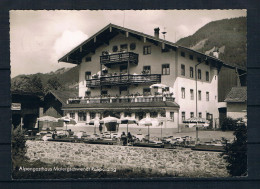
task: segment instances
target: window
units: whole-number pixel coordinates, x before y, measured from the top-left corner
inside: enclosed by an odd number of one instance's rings
[[[151,66],[143,66],[143,70],[144,74],[151,74]]]
[[[75,119],[75,113],[70,113],[70,118]]]
[[[144,46],[143,49],[143,53],[144,55],[151,54],[151,46]]]
[[[120,47],[120,52],[127,52],[128,50],[128,45],[126,44],[121,44]]]
[[[201,91],[199,89],[198,94],[198,99],[200,102],[201,98]]]
[[[143,95],[147,96],[151,94],[151,89],[149,88],[143,88]]]
[[[209,101],[209,92],[206,92],[206,101]]]
[[[170,88],[168,87],[166,87],[161,90],[164,92],[169,92],[170,90]]]
[[[78,115],[78,121],[86,121],[86,113],[84,112],[79,112]]]
[[[197,61],[200,62],[201,62],[201,58],[197,58]]]
[[[203,113],[199,112],[199,118],[202,118],[202,114]]]
[[[91,91],[87,90],[89,91],[85,91],[85,97],[90,97],[91,95]]]
[[[127,65],[121,65],[120,68],[120,73],[127,73],[128,72],[127,67]]]
[[[135,43],[131,43],[130,46],[130,50],[135,50],[136,48],[136,44]]]
[[[189,56],[190,60],[193,60],[193,55],[191,55]]]
[[[85,80],[87,80],[91,79],[91,73],[92,72],[88,71],[86,72],[85,73]]]
[[[202,70],[198,69],[198,79],[201,79],[201,71]]]
[[[170,112],[170,118],[173,122],[174,120],[174,112]]]
[[[85,58],[86,62],[90,62],[91,61],[91,57],[86,57],[86,60]]]
[[[181,88],[181,95],[184,100],[185,98],[185,88]]]
[[[182,112],[182,121],[186,120],[185,119],[185,112]]]
[[[185,65],[182,64],[181,67],[181,75],[184,76],[185,76]]]
[[[119,94],[122,95],[126,95],[128,90],[127,86],[120,86],[119,89]]]
[[[160,117],[166,117],[166,112],[165,111],[160,113]]]
[[[101,95],[107,95],[108,94],[107,90],[102,90],[101,93]]]
[[[191,100],[194,100],[194,93],[193,89],[190,89],[190,94]]]
[[[209,65],[209,61],[207,59],[205,62],[206,65]]]
[[[181,52],[181,56],[184,57],[185,57],[185,52]]]
[[[209,81],[209,73],[210,72],[206,71],[206,81]]]
[[[129,112],[124,112],[124,117],[131,117],[131,113]]]
[[[96,117],[96,113],[94,112],[90,112],[90,119],[94,119]]]
[[[193,67],[190,67],[190,78],[193,78]]]
[[[114,46],[113,46],[112,50],[113,52],[117,52],[118,50],[118,46],[116,45]]]
[[[168,64],[163,64],[162,67],[162,75],[170,75],[170,65]]]
[[[194,112],[190,112],[190,118],[194,118]]]
[[[153,118],[157,118],[158,116],[158,112],[150,112],[150,117]]]

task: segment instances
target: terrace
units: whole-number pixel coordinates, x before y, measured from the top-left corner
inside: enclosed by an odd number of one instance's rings
[[[125,74],[123,75],[104,76],[102,76],[99,78],[97,78],[86,80],[86,86],[89,87],[94,87],[107,86],[118,85],[137,84],[149,84],[160,83],[161,81],[161,74],[144,74],[136,75],[138,74],[133,75],[129,74]]]
[[[138,54],[131,52],[123,52],[121,53],[111,54],[100,56],[100,64],[102,64],[108,67],[109,67],[114,64],[125,64],[129,62],[137,65],[138,63]]]
[[[174,96],[173,98],[173,93],[168,93],[170,94],[158,95],[143,95],[137,94],[133,95],[121,96],[116,96],[102,95],[94,97],[77,98],[73,99],[68,99],[67,104],[87,104],[106,103],[129,103],[148,102],[174,102],[175,100]]]

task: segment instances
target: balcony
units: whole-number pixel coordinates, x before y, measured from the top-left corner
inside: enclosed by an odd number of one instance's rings
[[[94,97],[90,97],[82,99],[69,99],[67,103],[70,104],[88,104],[107,103],[129,103],[148,102],[173,102],[175,101],[175,97],[174,99],[173,94],[167,94],[165,95],[158,95],[154,96],[150,95],[146,96],[140,95],[141,96],[132,95],[126,96],[122,96],[112,97],[106,96],[100,97],[102,96]]]
[[[108,67],[109,67],[114,64],[121,64],[128,63],[129,60],[129,63],[138,64],[138,54],[131,52],[127,52],[125,53],[119,53],[115,54],[107,55],[100,56],[100,63]]]
[[[86,86],[89,87],[110,86],[115,85],[119,85],[138,84],[149,84],[160,83],[161,81],[161,74],[147,74],[135,75],[125,74],[127,75],[113,76],[103,76],[98,79],[94,79],[86,80]]]

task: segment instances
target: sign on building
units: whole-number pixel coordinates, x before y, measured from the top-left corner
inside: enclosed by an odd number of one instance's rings
[[[21,103],[12,103],[11,108],[11,110],[21,110]]]

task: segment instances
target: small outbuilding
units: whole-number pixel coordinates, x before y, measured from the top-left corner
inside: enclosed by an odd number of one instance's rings
[[[227,102],[227,117],[230,117],[234,119],[243,118],[245,118],[247,114],[247,87],[233,87],[226,97],[225,102]]]

